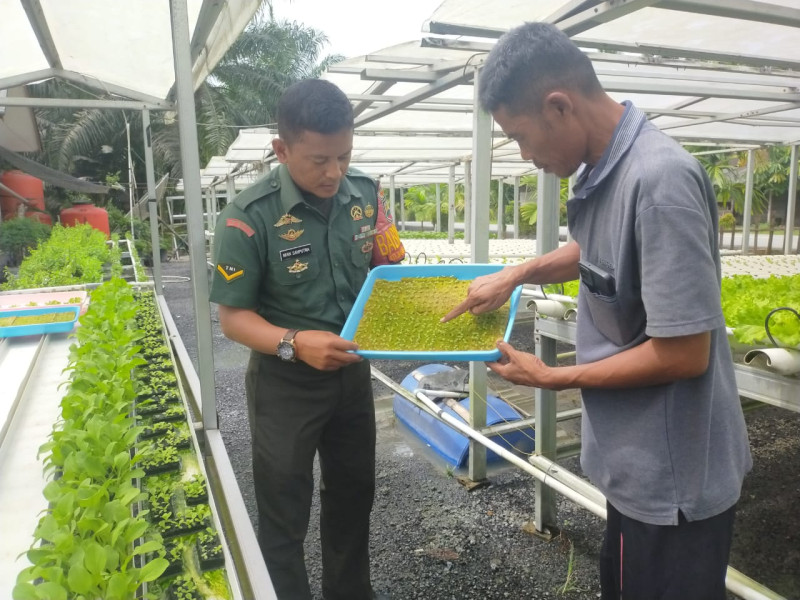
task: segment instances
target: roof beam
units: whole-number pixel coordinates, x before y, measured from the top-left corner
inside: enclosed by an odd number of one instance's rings
[[[203,0],[203,1],[192,36],[190,46],[191,62],[192,66],[200,55],[217,20],[225,4],[225,0]]]
[[[463,106],[472,107],[474,102],[470,99],[462,98],[439,98],[433,97],[419,102],[419,104],[428,105],[440,105]],[[376,102],[391,102],[399,99],[399,96],[376,95],[367,93],[365,94],[348,94],[348,98],[352,100]]]
[[[699,125],[701,124],[731,121],[737,119],[744,119],[796,109],[800,107],[800,100],[794,102],[753,110],[736,113],[721,114],[717,116],[694,120],[687,123],[670,124],[659,128],[663,131],[666,130]]]
[[[775,78],[770,79],[769,76],[741,74],[735,75],[725,75],[714,72],[710,73],[682,72],[675,69],[663,68],[649,69],[630,69],[626,70],[616,69],[606,69],[595,67],[595,71],[598,76],[619,77],[628,77],[640,79],[659,79],[685,81],[698,81],[713,84],[727,84],[747,86],[766,87],[787,92],[796,91],[800,88],[800,81],[790,83],[794,85],[788,85],[784,82],[777,82]]]
[[[658,7],[683,12],[706,14],[706,15],[723,17],[795,27],[800,27],[800,11],[795,8],[750,0],[726,0],[722,3],[718,0],[660,0]]]
[[[690,96],[752,100],[775,102],[800,102],[800,92],[776,92],[744,87],[724,87],[720,85],[714,86],[712,90],[707,85],[678,82],[653,82],[625,80],[625,78],[617,78],[599,77],[603,90],[610,92],[617,92],[653,94],[676,96]]]
[[[367,113],[361,115],[355,119],[355,128],[362,126],[388,114],[435,95],[458,85],[471,81],[474,75],[473,70],[466,70],[460,71],[455,71],[444,76],[435,81],[416,90],[383,107],[374,109]]]
[[[646,7],[657,4],[659,0],[608,0],[572,16],[564,19],[554,25],[571,37],[593,28],[599,25],[610,22]]]
[[[59,55],[42,8],[40,0],[21,0],[21,3],[28,17],[29,22],[34,32],[42,52],[51,68],[60,69],[62,68],[61,60]]]
[[[762,72],[772,69],[780,69],[788,71],[787,76],[796,76],[800,70],[800,61],[780,59],[766,56],[732,54],[661,45],[617,42],[587,38],[573,37],[572,41],[580,47],[600,50],[604,52],[619,52],[637,54],[650,58],[644,62],[659,64],[663,63],[671,66],[691,68],[709,68],[728,70],[740,66],[751,66]],[[421,47],[442,48],[477,53],[488,53],[494,47],[494,43],[465,41],[431,37],[424,37],[421,41]],[[670,64],[666,59],[688,59],[708,61],[721,64],[716,65]],[[615,62],[638,62],[636,57],[630,57],[610,55],[612,58],[600,56],[597,60],[611,60]],[[482,37],[492,37],[492,35],[485,35]],[[467,35],[466,32],[456,35]],[[459,25],[453,27],[459,30]],[[485,30],[490,33],[495,30]]]
[[[771,67],[767,69],[760,67],[743,65],[725,64],[714,61],[699,60],[687,58],[683,59],[670,59],[659,56],[655,57],[643,54],[636,55],[613,52],[586,52],[587,55],[593,63],[613,63],[633,65],[649,65],[667,69],[671,68],[683,70],[699,70],[756,75],[768,75],[776,77],[800,78],[800,71]]]
[[[0,89],[14,87],[53,78],[59,78],[81,84],[106,94],[118,96],[148,104],[151,108],[162,109],[174,108],[173,104],[162,99],[127,88],[89,77],[77,72],[61,69],[50,68],[0,79]]]
[[[367,90],[365,96],[373,95],[373,94],[379,97],[385,92],[389,90],[395,83],[388,81],[379,81],[373,83]],[[370,107],[375,100],[366,98],[360,100],[353,108],[354,117],[358,116]]]
[[[97,109],[110,109],[141,110],[146,108],[152,110],[174,110],[173,106],[153,105],[139,101],[123,100],[73,99],[51,98],[19,97],[10,97],[0,96],[0,106],[13,106],[59,108],[71,108],[80,109],[84,108]]]
[[[623,43],[587,38],[572,38],[573,42],[581,48],[591,48],[604,51],[637,53],[661,58],[662,57],[682,59],[695,59],[754,66],[759,68],[772,67],[796,71],[800,70],[800,61],[792,61],[762,56],[751,55],[731,54],[709,51],[695,50],[687,48],[636,43]]]
[[[412,137],[417,136],[426,137],[472,137],[473,133],[472,129],[453,129],[447,130],[430,128],[432,129],[402,130],[388,128],[370,128],[366,129],[356,129],[354,133],[357,136],[370,135],[379,136],[392,135],[406,137]],[[501,130],[493,131],[493,137],[505,137],[505,135]]]

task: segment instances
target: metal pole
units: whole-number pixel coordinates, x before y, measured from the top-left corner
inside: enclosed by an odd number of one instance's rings
[[[747,155],[746,187],[743,220],[741,253],[746,255],[749,251],[750,243],[749,239],[752,213],[752,202],[754,178],[754,169],[755,163],[753,150],[748,150]]]
[[[404,191],[401,185],[400,190],[400,215],[401,231],[406,231],[406,215],[405,210]]]
[[[131,242],[135,242],[134,213],[133,209],[134,205],[135,184],[133,174],[132,155],[130,137],[130,125],[126,117],[125,122],[126,128],[128,163],[128,175],[129,191],[128,189],[129,201],[130,224],[131,232]]]
[[[395,184],[394,175],[389,176],[389,183],[390,213],[392,221],[396,223],[395,214],[396,214],[395,203]]]
[[[149,110],[145,108],[142,112],[142,120],[144,136],[144,148],[148,197],[148,205],[150,225],[154,284],[155,294],[163,294],[160,252],[160,244],[158,223],[157,200],[152,149],[152,137]]]
[[[454,244],[455,219],[455,166],[452,164],[449,168],[448,193],[448,244]]]
[[[497,239],[505,239],[504,222],[504,208],[503,203],[504,183],[501,177],[498,181],[498,194],[497,225]]]
[[[472,152],[473,161],[471,195],[471,259],[473,263],[487,263],[489,252],[489,201],[491,166],[492,122],[491,115],[482,109],[478,100],[478,69],[474,69],[473,83],[473,129]],[[485,363],[471,360],[469,369],[470,385],[470,409],[471,425],[476,429],[482,429],[486,426],[487,412],[487,376]],[[470,440],[469,465],[469,477],[475,482],[486,478],[486,447]]]
[[[439,183],[435,183],[436,203],[436,213],[435,228],[435,232],[441,232],[441,188]]]
[[[514,231],[513,239],[519,239],[520,225],[520,176],[514,176],[514,196],[513,200],[514,204],[514,213],[513,217]]]
[[[540,171],[538,178],[537,257],[558,248],[559,186],[560,182],[557,177]],[[556,460],[556,391],[535,388],[535,438],[536,454],[552,460]],[[552,490],[538,481],[535,488],[535,504],[534,519],[536,530],[546,533],[557,524],[557,512],[556,497]],[[556,365],[556,340],[538,334],[538,316],[535,338],[535,354],[548,365]]]
[[[794,225],[797,196],[798,162],[798,145],[791,146],[790,163],[790,173],[789,186],[787,200],[787,207],[784,238],[784,254],[787,255],[791,254],[792,250],[793,229]]]
[[[473,239],[472,232],[473,232],[472,223],[473,217],[472,208],[473,204],[472,191],[472,160],[463,160],[464,176],[464,197],[465,209],[464,240],[466,244],[471,244]]]
[[[201,386],[201,406],[203,427],[207,430],[218,429],[218,422],[214,378],[213,343],[209,298],[208,273],[206,260],[197,131],[190,51],[190,36],[186,0],[170,0],[173,53],[175,66],[180,146],[184,188],[195,314],[199,366],[198,370]]]

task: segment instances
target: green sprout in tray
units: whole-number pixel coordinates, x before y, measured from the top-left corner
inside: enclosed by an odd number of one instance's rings
[[[497,340],[503,338],[509,317],[509,302],[492,312],[476,315],[467,312],[446,323],[441,323],[440,319],[454,307],[465,299],[471,280],[460,280],[453,277],[413,277],[393,281],[380,279],[376,280],[370,296],[365,304],[363,314],[353,339],[362,350],[413,351],[477,351],[494,349]]]

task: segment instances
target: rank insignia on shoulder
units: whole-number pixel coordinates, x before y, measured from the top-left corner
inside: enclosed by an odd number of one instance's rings
[[[217,263],[216,269],[223,277],[228,283],[244,275],[244,269],[241,267],[236,265],[221,263]]]
[[[373,247],[373,243],[370,241],[364,243],[361,247],[361,248],[362,253],[367,253],[372,251]]]
[[[226,227],[233,227],[239,229],[245,233],[248,237],[252,237],[256,232],[248,225],[245,222],[235,218],[226,218]]]
[[[350,212],[352,220],[355,221],[362,220],[363,216],[362,210],[360,206],[353,206]]]
[[[286,225],[295,224],[302,222],[302,220],[292,215],[287,213],[282,216],[274,225],[274,227],[281,227]]]
[[[364,210],[364,214],[367,218],[371,218],[374,214],[374,208],[371,204],[367,204]]]
[[[299,261],[297,258],[294,263],[287,268],[288,272],[294,274],[302,272],[308,269],[308,263]]]
[[[280,234],[279,233],[279,237],[285,240],[290,241],[295,241],[303,234],[304,230],[302,229],[297,230],[293,229],[290,229],[284,233]]]

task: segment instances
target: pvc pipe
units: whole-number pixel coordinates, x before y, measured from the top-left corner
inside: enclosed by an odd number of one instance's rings
[[[729,566],[727,569],[726,584],[727,589],[743,600],[786,600],[786,598],[769,589],[733,568]]]
[[[473,440],[477,441],[503,458],[530,474],[556,491],[576,503],[586,508],[601,518],[606,518],[606,507],[600,505],[556,479],[549,477],[547,473],[532,465],[460,421],[439,407],[423,393],[418,391],[415,397],[440,419]]]
[[[528,301],[526,305],[528,309],[533,310],[544,316],[563,320],[568,307],[567,307],[561,302],[549,299],[536,299]]]
[[[531,297],[539,299],[553,300],[566,303],[574,304],[577,300],[569,295],[544,293],[539,289],[532,289],[523,287],[521,294],[522,296]]]
[[[800,373],[800,351],[783,348],[768,348],[762,349],[752,350],[746,353],[744,359],[745,364],[760,367],[765,367],[785,376],[790,376]]]

